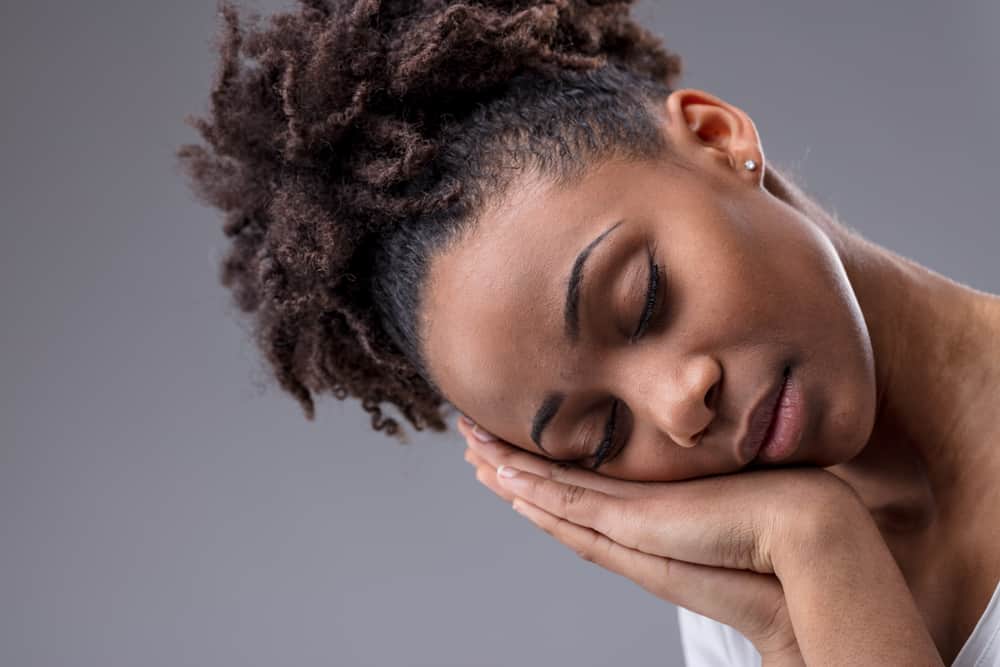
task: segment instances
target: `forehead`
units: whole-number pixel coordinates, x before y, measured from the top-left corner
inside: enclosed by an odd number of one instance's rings
[[[522,434],[544,392],[555,389],[558,379],[570,380],[575,370],[567,355],[554,352],[568,348],[563,337],[563,315],[566,281],[578,252],[619,216],[626,215],[625,205],[643,167],[632,163],[611,162],[595,168],[575,184],[562,188],[536,180],[519,184],[502,204],[486,212],[472,231],[433,260],[429,273],[422,312],[426,355],[431,371],[447,397],[463,410],[492,426],[510,424],[511,416],[519,416],[518,434]]]

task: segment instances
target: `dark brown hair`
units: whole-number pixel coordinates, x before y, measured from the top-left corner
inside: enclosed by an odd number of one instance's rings
[[[241,311],[253,314],[254,336],[279,384],[300,402],[308,419],[314,416],[313,393],[358,397],[376,429],[401,437],[398,421],[382,414],[382,404],[394,405],[417,430],[444,431],[447,402],[425,366],[420,338],[420,292],[430,260],[464,231],[528,169],[562,184],[579,177],[587,166],[603,158],[659,159],[669,152],[660,129],[659,107],[680,74],[680,59],[628,15],[632,0],[472,1],[420,0],[300,0],[298,10],[272,15],[265,26],[254,12],[243,25],[236,7],[220,0],[219,61],[208,118],[186,117],[208,145],[185,144],[176,153],[200,200],[224,212],[223,232],[231,242],[219,275]]]

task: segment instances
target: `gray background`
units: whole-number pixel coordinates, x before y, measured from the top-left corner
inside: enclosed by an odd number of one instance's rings
[[[212,0],[161,2],[6,2],[0,12],[2,287],[0,447],[0,664],[5,666],[362,665],[681,665],[675,609],[629,581],[581,560],[476,483],[457,435],[422,435],[406,448],[372,431],[359,404],[321,397],[316,422],[306,422],[297,405],[269,382],[216,274],[224,242],[217,213],[195,203],[173,161],[173,149],[198,137],[180,121],[185,113],[204,111],[215,60],[208,43],[217,25]],[[735,2],[690,0],[638,6],[636,13],[687,59],[683,85],[705,88],[746,109],[757,121],[768,158],[792,170],[820,200],[872,239],[978,289],[1000,293],[997,221],[1000,5],[994,0],[959,2]],[[260,1],[243,5],[270,11],[288,4]]]

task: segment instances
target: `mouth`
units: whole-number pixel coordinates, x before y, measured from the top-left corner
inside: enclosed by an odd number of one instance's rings
[[[748,417],[744,436],[740,439],[737,451],[737,457],[742,467],[755,459],[763,446],[766,436],[773,431],[772,427],[776,416],[779,402],[788,381],[790,368],[786,367],[776,382],[759,398]]]
[[[789,374],[780,393],[776,409],[763,441],[753,462],[774,463],[783,461],[796,452],[802,439],[807,417],[802,385],[797,378]]]

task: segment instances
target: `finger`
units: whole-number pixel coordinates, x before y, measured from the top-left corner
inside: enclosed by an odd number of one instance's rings
[[[460,427],[470,449],[496,467],[506,465],[530,472],[541,477],[562,481],[566,483],[593,489],[607,494],[625,498],[644,496],[646,484],[640,482],[635,482],[608,477],[582,468],[572,463],[553,461],[514,446],[501,440],[482,442],[472,433],[472,429],[462,423]]]
[[[459,432],[467,439],[480,439],[475,436],[476,431],[480,434],[480,438],[485,437],[496,438],[496,436],[485,431],[482,427],[478,427],[474,421],[468,419],[463,416],[456,423]]]
[[[730,512],[719,512],[720,501],[710,493],[698,494],[697,482],[710,481],[704,478],[673,485],[665,485],[645,498],[623,499],[599,491],[540,477],[531,473],[504,466],[498,473],[498,482],[503,488],[548,512],[582,526],[596,530],[619,544],[650,554],[711,566],[767,572],[773,571],[760,555],[758,538],[747,518],[749,513],[745,507],[730,505]]]
[[[625,512],[625,500],[597,490],[553,480],[503,465],[497,472],[499,485],[514,495],[524,499],[549,513],[583,527],[590,528],[628,546],[635,546],[617,537],[624,532],[621,525],[632,522]]]
[[[460,419],[457,423],[457,428],[464,438],[471,443],[473,441],[478,442],[483,441],[484,438],[488,440],[497,440],[496,436],[486,431],[474,423],[469,423],[464,419]]]
[[[485,486],[503,499],[506,503],[511,503],[515,496],[509,491],[500,486],[497,480],[496,471],[491,465],[486,464],[477,467],[476,474],[476,479]]]
[[[817,510],[825,517],[831,507],[858,502],[855,494],[846,496],[843,481],[818,467],[753,471],[670,482],[628,482],[606,478],[590,471],[562,469],[548,462],[541,471],[536,468],[541,457],[515,451],[511,445],[501,443],[483,446],[469,445],[493,464],[502,459],[528,463],[522,478],[530,481],[529,488],[547,492],[546,500],[527,498],[547,511],[600,532],[618,543],[648,553],[704,565],[766,573],[774,573],[774,555],[794,548],[797,532],[810,533]],[[503,480],[502,486],[517,495],[525,495]],[[615,499],[617,504],[609,505],[604,499]],[[614,489],[602,486],[610,481]],[[489,451],[502,453],[490,457]]]
[[[657,493],[641,499],[626,499],[606,494],[600,491],[545,478],[507,466],[498,469],[498,483],[515,496],[523,498],[551,514],[601,533],[617,543],[655,556],[668,557],[711,566],[767,572],[773,571],[759,552],[757,536],[745,520],[746,511],[735,511],[727,516],[720,516],[717,510],[704,509],[708,496],[689,498],[686,505],[671,504],[673,493]]]
[[[636,580],[640,583],[650,583],[656,580],[665,578],[672,563],[671,559],[644,553],[624,546],[612,540],[603,534],[592,529],[582,526],[550,513],[518,496],[511,504],[514,509],[561,542],[574,550],[579,557]]]
[[[464,459],[474,466],[476,479],[507,502],[510,503],[515,496],[498,484],[496,474],[496,468],[490,463],[471,449],[467,447],[464,454]]]
[[[496,468],[470,448],[466,448],[464,456],[465,460],[475,467],[478,467],[482,465],[487,465]]]
[[[652,555],[624,546],[593,530],[570,522],[519,498],[513,502],[514,508],[540,528],[574,551],[581,558],[630,579],[658,597],[735,628],[757,645],[775,632],[772,623],[785,603],[783,590],[777,578],[771,575],[703,565]]]

